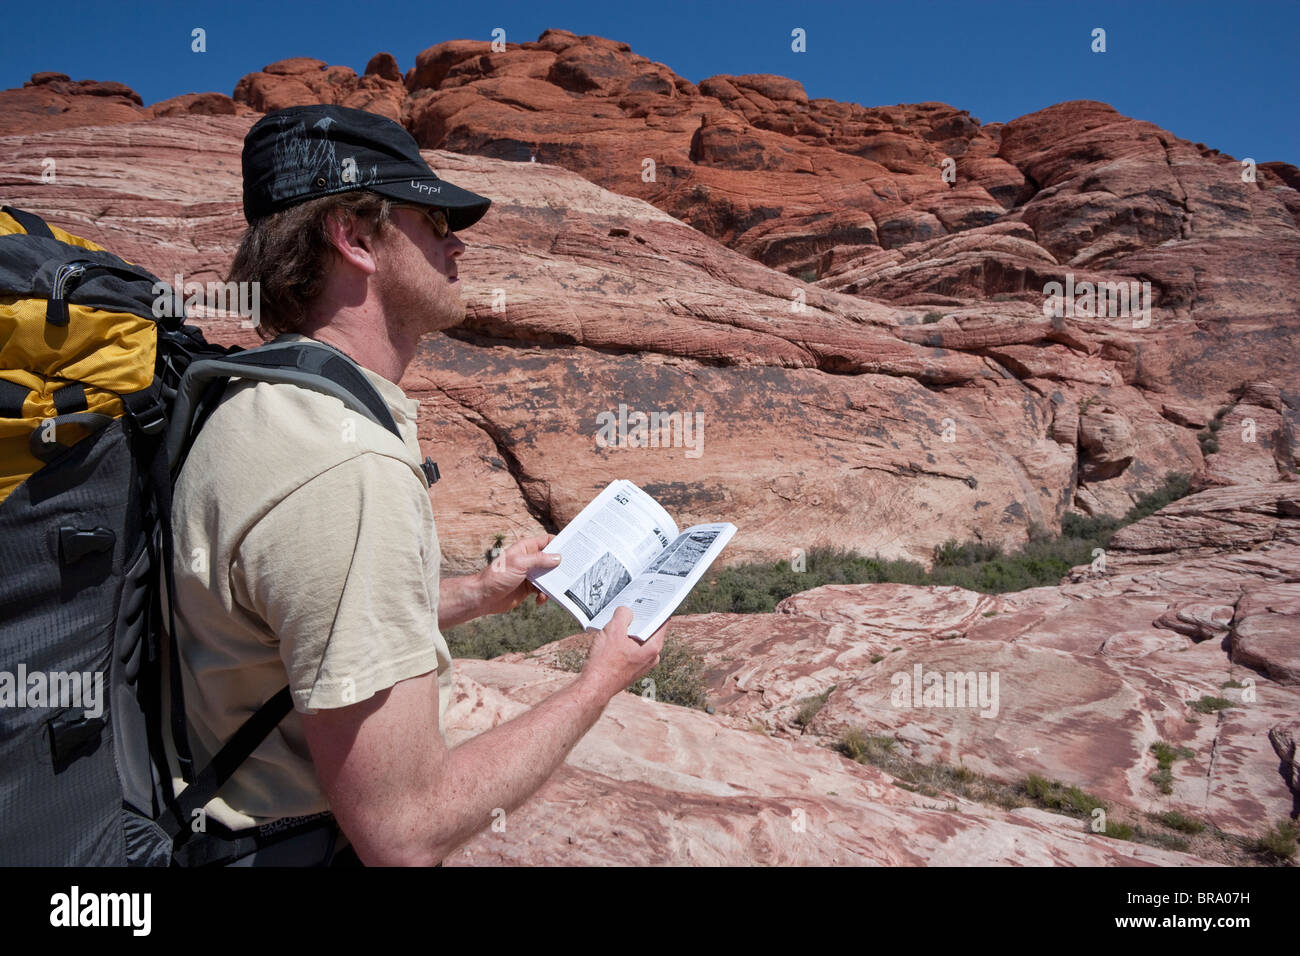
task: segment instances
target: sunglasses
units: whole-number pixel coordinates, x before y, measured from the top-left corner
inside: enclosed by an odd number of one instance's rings
[[[451,231],[447,217],[444,210],[426,206],[401,204],[397,208],[405,208],[417,211],[431,222],[439,239],[445,239]]]

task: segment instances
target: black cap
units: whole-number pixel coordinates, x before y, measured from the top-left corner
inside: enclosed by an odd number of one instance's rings
[[[492,201],[439,178],[420,155],[416,140],[402,127],[391,120],[366,111],[333,105],[314,104],[291,107],[269,113],[256,123],[245,137],[242,158],[245,217],[249,222],[308,200],[355,189],[367,189],[395,200],[445,209],[452,231],[468,229],[485,214]]]

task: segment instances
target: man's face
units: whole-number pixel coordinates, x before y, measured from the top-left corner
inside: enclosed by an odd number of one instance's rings
[[[450,328],[462,322],[465,314],[458,277],[458,259],[467,247],[453,232],[440,240],[432,222],[419,209],[405,206],[394,206],[390,218],[390,228],[374,242],[380,261],[375,277],[380,301],[391,329],[403,330],[415,336]]]

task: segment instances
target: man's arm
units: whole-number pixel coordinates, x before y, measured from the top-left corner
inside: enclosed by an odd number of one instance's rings
[[[442,577],[439,582],[438,625],[442,631],[481,616],[479,609],[483,601],[479,594],[479,574],[472,574],[456,577]]]
[[[301,715],[318,778],[335,815],[363,862],[369,865],[434,864],[491,822],[493,809],[513,810],[540,788],[599,717],[612,696],[647,674],[657,661],[666,633],[666,626],[642,646],[626,635],[631,613],[621,608],[606,629],[595,636],[585,668],[576,680],[525,713],[448,751],[438,731],[438,690],[435,672],[408,679],[355,705]]]

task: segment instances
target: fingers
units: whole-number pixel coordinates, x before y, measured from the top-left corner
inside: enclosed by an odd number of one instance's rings
[[[509,567],[517,572],[530,572],[536,570],[550,570],[560,565],[560,555],[545,553],[543,549],[555,535],[538,535],[515,542],[503,552],[503,557],[509,561]]]
[[[609,623],[605,629],[607,633],[626,636],[628,628],[633,618],[631,610],[625,606],[619,606],[616,610]]]
[[[554,537],[554,535],[539,535],[519,540],[510,546],[513,549],[519,549],[522,553],[531,554],[539,552],[547,546]]]
[[[666,622],[649,640],[645,642],[645,646],[652,647],[657,653],[662,650],[668,631],[668,625]]]

